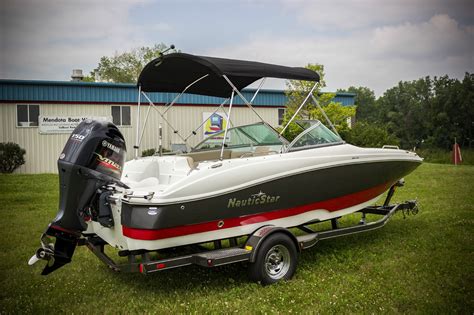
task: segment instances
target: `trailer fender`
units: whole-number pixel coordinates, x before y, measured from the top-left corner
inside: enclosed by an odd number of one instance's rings
[[[267,225],[260,228],[253,233],[249,238],[246,243],[244,248],[252,252],[251,253],[249,260],[251,263],[255,262],[256,257],[260,246],[267,237],[275,233],[282,233],[288,235],[294,243],[299,253],[301,252],[301,248],[298,241],[294,234],[289,231],[288,229],[271,225]]]

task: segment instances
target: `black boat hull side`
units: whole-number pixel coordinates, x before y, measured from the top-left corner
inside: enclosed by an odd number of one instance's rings
[[[129,229],[157,230],[190,225],[258,214],[283,209],[287,209],[321,202],[377,188],[383,192],[399,179],[414,170],[421,163],[413,161],[389,161],[385,162],[376,162],[352,164],[315,170],[270,181],[261,184],[211,198],[178,204],[164,205],[135,205],[122,202],[121,220],[124,230]],[[365,202],[373,198],[367,193],[367,200],[354,200],[354,204]]]

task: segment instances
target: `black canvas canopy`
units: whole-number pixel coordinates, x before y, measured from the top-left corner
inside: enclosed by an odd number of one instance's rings
[[[232,87],[228,83],[223,76],[226,75],[239,91],[259,79],[267,77],[297,80],[319,81],[319,75],[315,72],[306,68],[296,67],[289,67],[250,61],[245,61],[211,57],[198,56],[182,53],[171,53],[153,60],[146,65],[139,76],[138,82],[143,92],[181,92],[190,84],[208,73],[208,76],[192,85],[186,92],[189,93],[222,97],[229,97],[232,91]]]

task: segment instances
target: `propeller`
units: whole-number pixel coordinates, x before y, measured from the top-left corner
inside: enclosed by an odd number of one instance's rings
[[[28,265],[32,266],[33,265],[40,260],[48,260],[48,261],[53,257],[54,253],[54,245],[49,243],[48,248],[46,248],[40,247],[33,256],[29,259],[28,264]]]
[[[28,263],[28,265],[32,266],[33,265],[40,260],[40,257],[39,259],[35,253],[29,260]]]

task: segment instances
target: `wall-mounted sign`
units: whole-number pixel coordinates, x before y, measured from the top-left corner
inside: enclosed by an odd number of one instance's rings
[[[57,134],[66,133],[68,134],[72,132],[78,124],[84,120],[88,119],[92,119],[102,121],[112,121],[112,117],[95,117],[73,116],[39,116],[39,133],[44,134]]]
[[[226,127],[227,123],[227,119],[226,115],[217,113],[210,113],[204,112],[203,115],[203,120],[207,120],[206,121],[203,127],[203,138],[207,138],[217,133],[224,131]],[[223,137],[223,135],[219,135],[221,136],[216,136],[211,139],[218,141],[222,141]],[[228,137],[229,139],[229,134]]]

